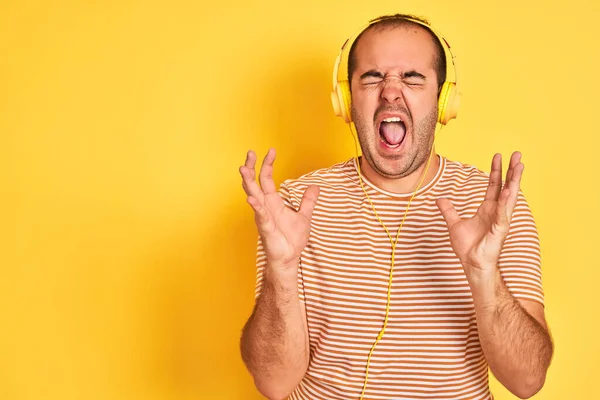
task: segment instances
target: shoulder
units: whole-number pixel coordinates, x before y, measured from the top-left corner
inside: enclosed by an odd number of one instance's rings
[[[476,166],[445,158],[445,169],[441,180],[436,187],[437,191],[437,196],[450,198],[453,202],[461,204],[467,207],[478,207],[483,200],[489,183],[490,174],[481,170]],[[519,191],[513,217],[519,218],[522,217],[533,219],[528,203],[522,190]],[[504,176],[502,183],[504,185]]]
[[[323,190],[334,188],[340,188],[346,186],[354,181],[356,174],[354,159],[352,158],[345,161],[334,164],[333,165],[312,171],[295,178],[286,179],[280,186],[280,191],[287,192],[291,195],[298,194],[301,196],[305,189],[311,185],[317,185]]]
[[[319,186],[320,190],[320,198],[329,193],[341,193],[346,190],[350,192],[353,186],[357,184],[356,165],[353,157],[348,160],[334,164],[330,166],[311,171],[296,178],[291,178],[287,179],[281,183],[279,191],[282,196],[293,205],[294,208],[298,209],[302,197],[307,187],[313,185]]]
[[[472,185],[487,184],[489,181],[489,173],[483,171],[476,166],[450,159],[444,157],[445,161],[445,169],[443,177],[443,182],[451,182],[457,185],[466,186]]]
[[[459,200],[473,201],[480,202],[485,194],[489,181],[489,173],[483,171],[476,166],[453,160],[443,157],[444,161],[444,170],[441,178],[434,190],[438,196],[449,196]]]
[[[479,206],[484,200],[486,191],[489,184],[489,174],[483,171],[474,165],[461,162],[444,157],[444,170],[441,178],[434,188],[432,192],[435,198],[448,198],[462,217],[468,218],[474,214]]]

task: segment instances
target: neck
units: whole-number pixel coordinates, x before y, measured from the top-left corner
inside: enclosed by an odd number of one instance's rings
[[[418,168],[409,175],[399,178],[390,178],[384,177],[375,171],[362,156],[360,159],[360,169],[362,174],[372,183],[379,188],[389,192],[401,194],[410,194],[414,192],[422,179],[427,167],[427,160]],[[422,182],[420,188],[424,187],[433,180],[439,168],[440,162],[439,158],[434,149],[425,177]]]

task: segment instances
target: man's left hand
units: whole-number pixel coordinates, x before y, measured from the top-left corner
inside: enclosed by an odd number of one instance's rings
[[[461,218],[449,199],[442,198],[437,200],[437,204],[448,226],[452,248],[460,260],[465,270],[468,279],[476,275],[491,273],[496,270],[501,249],[508,233],[512,214],[518,198],[521,178],[524,166],[520,161],[521,153],[516,151],[512,155],[503,188],[502,183],[502,157],[498,153],[493,157],[489,181],[484,200],[473,217],[469,218]]]

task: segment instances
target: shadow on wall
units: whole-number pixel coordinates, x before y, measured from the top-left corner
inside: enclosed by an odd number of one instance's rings
[[[158,264],[156,275],[148,278],[155,287],[156,312],[153,329],[163,334],[157,346],[157,360],[162,360],[160,376],[168,377],[166,384],[184,392],[204,398],[225,399],[261,399],[239,356],[239,338],[241,330],[252,309],[255,278],[255,265],[257,233],[251,208],[245,201],[238,168],[244,160],[237,160],[235,164],[227,166],[224,178],[231,183],[231,189],[223,193],[215,191],[214,196],[222,196],[217,203],[221,205],[218,209],[200,210],[201,215],[190,215],[187,221],[191,226],[160,246],[152,261]],[[257,111],[270,127],[262,140],[277,150],[278,155],[274,177],[278,186],[282,181],[343,160],[341,147],[351,148],[352,139],[347,136],[343,137],[344,145],[340,146],[340,133],[346,128],[334,118],[330,103],[331,77],[330,57],[322,54],[301,55],[292,53],[277,56],[281,61],[274,71],[265,71],[265,91],[260,93],[246,93],[249,104],[265,104]],[[209,218],[214,222],[210,224],[203,222]],[[260,163],[265,154],[258,154]]]

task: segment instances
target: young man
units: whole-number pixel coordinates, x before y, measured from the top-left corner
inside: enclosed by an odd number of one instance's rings
[[[446,76],[443,44],[424,22],[401,14],[378,19],[359,35],[350,49],[348,75],[351,103],[350,113],[362,150],[362,156],[284,182],[278,192],[272,179],[274,149],[264,158],[257,183],[255,170],[256,156],[250,151],[240,173],[259,232],[258,277],[255,308],[242,333],[241,354],[260,392],[271,399],[492,399],[488,384],[488,367],[513,394],[526,399],[542,388],[554,349],[545,321],[538,238],[534,220],[519,187],[523,166],[519,152],[513,154],[503,186],[500,154],[493,158],[490,176],[474,168],[434,154],[435,131],[440,112],[438,100]]]

